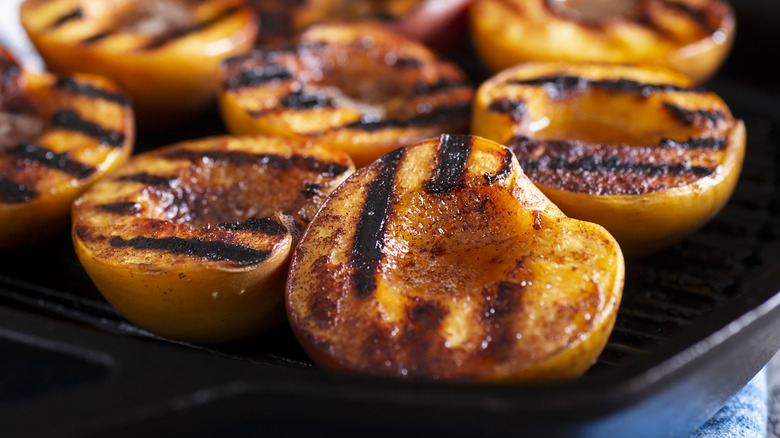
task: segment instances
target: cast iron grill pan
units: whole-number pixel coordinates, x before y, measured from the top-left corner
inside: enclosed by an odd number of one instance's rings
[[[759,370],[780,347],[780,337],[772,336],[780,327],[780,195],[778,191],[780,96],[753,87],[731,63],[710,86],[724,98],[738,117],[745,119],[749,138],[746,160],[735,194],[721,213],[707,226],[674,247],[651,257],[627,261],[625,290],[615,329],[597,364],[577,381],[542,385],[526,384],[495,385],[397,381],[326,373],[313,367],[286,326],[242,342],[206,347],[164,340],[125,321],[97,292],[75,256],[68,232],[30,247],[0,253],[0,424],[1,436],[135,436],[143,432],[186,432],[188,436],[254,436],[258,433],[280,434],[286,431],[391,436],[400,433],[424,434],[445,432],[457,436],[517,433],[574,436],[685,434],[702,422]],[[301,424],[300,417],[315,421]]]

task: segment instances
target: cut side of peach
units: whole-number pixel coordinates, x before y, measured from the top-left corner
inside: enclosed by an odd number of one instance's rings
[[[672,69],[692,78],[696,83],[703,83],[716,72],[730,51],[735,33],[735,21],[734,12],[726,0],[620,0],[616,1],[596,0],[476,0],[470,11],[469,18],[472,37],[480,57],[488,68],[495,73],[522,62],[535,61],[602,62],[622,64],[656,65]]]
[[[278,137],[215,137],[176,144],[139,155],[83,195],[74,205],[72,235],[78,257],[101,293],[126,318],[140,327],[167,338],[198,343],[224,342],[253,335],[284,321],[283,292],[290,255],[307,224],[325,198],[354,168],[347,155],[319,144]]]
[[[431,379],[476,380],[544,380],[574,378],[589,368],[600,354],[611,331],[622,294],[624,267],[621,250],[611,235],[598,225],[568,218],[538,190],[523,173],[511,151],[498,144],[480,137],[443,135],[412,146],[397,149],[356,172],[332,193],[311,223],[294,254],[287,286],[287,316],[299,341],[315,363],[323,367],[373,375]]]
[[[0,127],[0,248],[18,246],[48,237],[65,228],[69,220],[71,204],[86,188],[125,161],[133,149],[135,131],[133,114],[128,97],[112,82],[104,78],[90,75],[59,76],[27,70],[6,50],[0,46]]]
[[[505,144],[513,150],[527,175],[569,216],[601,224],[611,232],[627,255],[644,255],[667,247],[699,228],[717,214],[730,197],[740,174],[745,151],[745,131],[743,122],[734,118],[726,104],[716,95],[696,86],[686,77],[662,68],[541,62],[528,63],[505,70],[487,81],[478,89],[472,120],[472,132]]]
[[[152,0],[59,0],[47,1],[25,0],[20,9],[21,21],[31,40],[50,69],[61,73],[84,72],[102,75],[113,79],[131,96],[137,115],[143,124],[158,127],[182,120],[203,110],[215,98],[217,66],[221,59],[247,51],[253,46],[257,31],[257,22],[254,12],[240,0],[215,0],[192,2],[177,0],[156,1]]]
[[[227,60],[221,64],[219,102],[225,124],[233,134],[242,135],[255,133],[291,135],[318,139],[348,153],[359,167],[400,146],[417,142],[444,132],[462,133],[467,130],[473,89],[466,81],[465,74],[455,65],[441,59],[422,45],[373,25],[322,25],[313,27],[303,33],[298,44],[292,47],[257,50],[247,55]]]

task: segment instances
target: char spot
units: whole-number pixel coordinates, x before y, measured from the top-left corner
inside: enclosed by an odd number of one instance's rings
[[[373,132],[390,128],[404,128],[424,126],[434,126],[444,124],[450,124],[458,120],[466,120],[470,117],[471,107],[470,103],[465,104],[445,105],[434,107],[431,111],[419,114],[411,118],[397,119],[377,119],[374,117],[362,117],[357,121],[344,126],[349,129],[357,129],[368,132]]]
[[[513,121],[517,122],[521,120],[526,113],[527,109],[527,104],[525,101],[506,98],[500,98],[502,99],[497,99],[491,102],[487,109],[491,111],[509,115]]]
[[[88,121],[81,118],[78,113],[71,109],[61,109],[52,116],[52,125],[56,127],[78,132],[98,140],[102,143],[114,147],[121,147],[125,141],[125,135],[114,130],[108,129],[97,123]]]
[[[708,137],[706,138],[692,137],[683,141],[679,141],[667,138],[662,139],[659,143],[659,146],[666,148],[694,149],[725,150],[728,142],[726,138],[718,137]]]
[[[316,194],[320,194],[323,187],[323,185],[319,184],[307,184],[303,190],[301,192],[304,196],[308,197],[312,197],[318,195]]]
[[[99,208],[103,211],[110,213],[118,214],[123,215],[133,215],[139,213],[141,209],[141,205],[135,202],[120,202],[105,204],[100,205]]]
[[[255,67],[249,70],[245,70],[231,77],[223,82],[223,87],[227,90],[235,90],[243,88],[250,88],[276,81],[281,81],[293,79],[292,73],[284,66],[276,65],[262,67]]]
[[[331,177],[343,174],[348,170],[348,166],[338,163],[320,160],[316,157],[299,155],[285,156],[274,154],[254,154],[237,151],[195,151],[184,149],[177,149],[162,156],[168,159],[183,159],[195,163],[207,160],[232,164],[252,164],[268,166],[282,169],[297,168],[310,173]]]
[[[440,80],[440,81],[431,83],[427,82],[420,82],[415,85],[415,94],[419,96],[420,95],[431,94],[442,91],[455,89],[469,86],[468,84],[462,81],[450,80]]]
[[[127,175],[123,175],[118,178],[118,181],[137,182],[148,186],[163,187],[171,187],[174,182],[179,179],[175,176],[162,176],[154,175],[144,172],[138,173]]]
[[[321,95],[308,94],[301,90],[297,90],[287,95],[280,100],[280,104],[284,106],[285,108],[293,110],[301,110],[319,108],[330,108],[335,106],[334,102],[331,98]]]
[[[376,268],[382,256],[386,226],[386,220],[391,207],[391,201],[394,189],[393,184],[396,172],[403,155],[403,149],[399,148],[384,155],[376,162],[381,168],[380,172],[372,182],[365,198],[365,202],[358,221],[353,246],[352,263],[354,267],[353,281],[359,297],[372,293],[376,287]]]
[[[0,174],[0,201],[6,203],[26,203],[31,201],[41,194],[25,185],[10,180]]]
[[[447,192],[464,183],[465,167],[469,156],[470,156],[473,138],[469,136],[453,136],[446,134],[442,134],[439,139],[438,152],[437,159],[438,163],[432,177],[425,185],[425,191],[429,193],[440,193]]]
[[[194,33],[199,32],[210,27],[223,20],[239,12],[239,7],[231,7],[224,9],[221,13],[214,16],[208,20],[198,23],[194,25],[181,28],[172,29],[168,32],[153,39],[145,45],[140,48],[140,50],[152,50],[160,48],[174,41],[182,38]]]
[[[89,45],[94,44],[103,40],[109,37],[113,34],[113,31],[104,31],[95,34],[86,38],[81,41],[82,44]]]
[[[491,185],[498,181],[503,179],[510,175],[512,170],[513,165],[512,161],[513,153],[508,149],[502,161],[501,167],[495,175],[491,175],[486,172],[483,176],[487,183],[487,184]]]
[[[48,26],[48,28],[50,31],[55,29],[71,21],[83,18],[83,10],[77,7],[74,10],[59,17]]]
[[[555,99],[564,99],[575,93],[584,91],[589,88],[598,88],[617,93],[638,93],[646,97],[658,92],[677,92],[700,93],[707,92],[701,88],[682,87],[670,84],[649,84],[627,79],[611,79],[593,80],[581,77],[569,75],[552,75],[530,79],[515,79],[507,81],[507,84],[535,86],[544,86],[551,97]]]
[[[226,261],[244,266],[257,264],[265,260],[271,255],[271,251],[262,251],[238,245],[215,241],[205,241],[197,237],[186,239],[175,237],[153,238],[140,236],[129,239],[124,239],[118,236],[113,236],[110,241],[111,246],[118,248],[132,248],[140,250],[148,250],[172,253],[207,259],[213,261]]]
[[[708,111],[699,109],[691,110],[683,108],[667,102],[664,102],[664,108],[671,113],[673,117],[687,125],[716,124],[724,120],[725,116],[723,112],[719,111]]]
[[[419,68],[423,65],[423,61],[419,59],[410,57],[401,57],[395,59],[387,63],[395,67],[400,69],[409,68]]]
[[[617,157],[598,158],[588,155],[574,160],[570,160],[563,158],[543,158],[536,160],[531,159],[522,161],[521,166],[529,172],[540,171],[545,169],[556,170],[564,170],[572,172],[600,172],[618,174],[624,174],[629,173],[639,175],[658,176],[662,175],[679,176],[690,174],[700,178],[712,175],[716,169],[702,166],[694,166],[688,163],[640,162],[626,162]]]
[[[248,231],[267,235],[276,236],[288,234],[287,228],[271,217],[259,218],[252,217],[242,222],[228,223],[221,223],[217,225],[225,230],[236,231]]]
[[[15,147],[7,150],[7,154],[16,158],[31,162],[37,163],[45,167],[63,172],[81,179],[89,178],[96,170],[94,167],[72,159],[69,152],[57,153],[49,149],[42,146],[30,143],[21,143]]]
[[[112,92],[95,86],[90,84],[79,82],[70,77],[63,77],[58,78],[55,85],[57,88],[65,90],[72,93],[108,101],[124,106],[129,106],[130,104],[129,98],[125,94]]]

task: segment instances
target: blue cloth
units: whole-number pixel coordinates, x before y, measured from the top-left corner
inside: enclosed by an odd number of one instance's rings
[[[742,389],[725,403],[725,404],[711,419],[689,436],[693,438],[709,438],[713,437],[724,438],[762,438],[766,436],[768,399],[766,369],[763,369]]]

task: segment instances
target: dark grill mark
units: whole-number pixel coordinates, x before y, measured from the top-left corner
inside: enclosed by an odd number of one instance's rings
[[[223,82],[223,87],[227,90],[235,90],[243,88],[251,88],[274,81],[281,80],[289,80],[293,78],[292,73],[285,67],[277,65],[262,67],[255,67],[250,70],[243,71],[231,77]]]
[[[568,75],[553,75],[530,79],[515,79],[507,81],[507,84],[535,86],[544,86],[553,99],[563,99],[576,92],[580,92],[590,88],[600,88],[611,92],[624,93],[638,93],[646,97],[658,92],[672,92],[703,93],[707,92],[700,88],[691,88],[668,84],[649,84],[627,79],[613,79],[593,80],[581,77]]]
[[[439,144],[437,160],[438,164],[431,179],[425,184],[425,191],[429,193],[440,193],[447,192],[464,183],[465,169],[467,162],[471,152],[473,137],[467,136],[451,136],[447,134],[442,134],[439,139]]]
[[[357,224],[353,247],[352,263],[355,269],[353,279],[358,296],[362,297],[373,292],[376,287],[376,268],[382,256],[386,226],[386,221],[391,205],[394,178],[405,149],[399,148],[382,156],[377,162],[382,168],[380,172],[369,187],[364,206]]]
[[[461,81],[449,80],[445,79],[437,82],[432,83],[424,82],[420,82],[415,85],[415,94],[418,95],[430,94],[435,93],[441,91],[448,90],[470,86],[466,83]]]
[[[51,31],[59,27],[72,20],[79,19],[83,17],[83,12],[81,8],[77,8],[72,11],[68,13],[63,15],[50,24],[47,28]]]
[[[271,251],[262,251],[238,245],[214,241],[205,241],[197,237],[186,239],[176,237],[150,238],[141,236],[126,240],[118,236],[113,236],[110,241],[111,246],[118,248],[132,248],[140,250],[147,250],[160,251],[202,258],[213,261],[226,261],[245,266],[256,264],[265,260],[271,255]]]
[[[444,124],[451,124],[458,120],[469,119],[471,108],[470,102],[466,104],[446,105],[435,107],[432,111],[407,119],[396,119],[378,120],[372,117],[366,117],[344,126],[346,129],[357,129],[369,132],[373,132],[390,128],[403,128],[419,126],[432,126]]]
[[[394,60],[394,62],[388,63],[394,67],[399,68],[418,68],[423,65],[423,61],[419,59],[415,58],[407,57],[402,57]]]
[[[685,109],[670,103],[664,102],[664,108],[670,112],[676,119],[687,125],[698,125],[702,123],[709,123],[716,124],[725,119],[724,113],[720,111],[715,111],[713,112],[699,109],[693,110]]]
[[[184,37],[190,34],[198,32],[207,28],[235,14],[239,11],[239,7],[231,7],[224,10],[210,19],[185,28],[173,29],[167,33],[154,38],[148,43],[140,48],[140,50],[153,50],[165,46],[173,41]]]
[[[677,148],[689,150],[694,149],[725,150],[728,142],[726,138],[714,137],[705,138],[691,137],[684,141],[679,141],[667,138],[662,139],[659,143],[659,146],[667,148]]]
[[[711,34],[718,30],[717,28],[712,26],[708,21],[706,16],[702,10],[695,9],[683,2],[665,0],[663,2],[665,6],[679,11],[690,17],[706,34]]]
[[[498,172],[494,175],[490,175],[487,171],[483,176],[487,183],[487,184],[491,185],[498,181],[503,179],[510,175],[513,167],[512,161],[513,153],[509,150],[507,150],[503,160],[502,161],[502,165]]]
[[[2,175],[0,175],[0,201],[6,203],[26,203],[31,201],[35,198],[41,194],[23,184],[20,184],[7,179]]]
[[[305,188],[301,191],[303,195],[307,197],[308,198],[312,197],[318,194],[320,194],[321,190],[324,187],[320,184],[307,184]]]
[[[516,100],[505,98],[501,98],[491,102],[487,109],[491,111],[510,115],[511,119],[516,122],[521,120],[527,110],[527,103],[522,100]]]
[[[185,149],[178,149],[162,155],[165,159],[181,159],[196,163],[206,160],[218,161],[230,164],[250,164],[263,165],[282,169],[295,168],[308,172],[331,177],[343,174],[348,170],[347,166],[338,163],[322,161],[315,157],[298,155],[286,156],[271,154],[253,154],[236,151],[193,151]]]
[[[171,187],[174,181],[178,179],[176,176],[162,176],[152,175],[144,172],[142,173],[138,173],[120,176],[117,181],[137,182],[148,186],[163,187]]]
[[[619,157],[611,157],[604,159],[598,159],[592,156],[586,156],[575,160],[570,160],[563,158],[544,158],[537,160],[521,160],[520,164],[523,169],[530,172],[535,172],[547,169],[554,170],[564,170],[572,172],[601,172],[619,174],[633,173],[639,175],[658,176],[663,175],[680,176],[688,174],[692,174],[697,177],[705,177],[713,174],[715,169],[702,166],[693,166],[688,163],[630,162],[621,161]]]
[[[328,108],[336,106],[333,100],[326,96],[308,94],[301,90],[298,90],[287,95],[280,100],[281,105],[288,109],[295,110],[301,110],[319,108]]]
[[[112,35],[113,31],[103,31],[82,40],[81,43],[84,44],[88,45],[96,43]]]
[[[98,140],[103,144],[114,147],[122,147],[125,141],[125,135],[114,130],[104,128],[102,125],[82,119],[74,110],[68,109],[61,109],[52,116],[52,125],[61,128],[76,132],[78,132]]]
[[[72,93],[100,99],[116,103],[122,106],[129,106],[130,104],[129,98],[124,94],[112,92],[95,86],[91,84],[78,82],[69,77],[59,77],[55,85],[57,88],[65,90]]]
[[[141,205],[135,202],[116,202],[118,203],[103,204],[98,207],[103,211],[110,213],[125,215],[133,215],[139,213],[141,209]]]
[[[28,143],[21,143],[15,147],[7,149],[7,154],[19,159],[35,162],[45,167],[63,172],[81,179],[89,178],[96,170],[94,167],[72,159],[68,152],[58,153],[39,145]]]
[[[242,222],[228,223],[222,223],[218,224],[219,227],[231,231],[247,231],[274,236],[278,236],[287,234],[287,229],[281,224],[274,219],[269,217],[261,218],[252,217]]]

